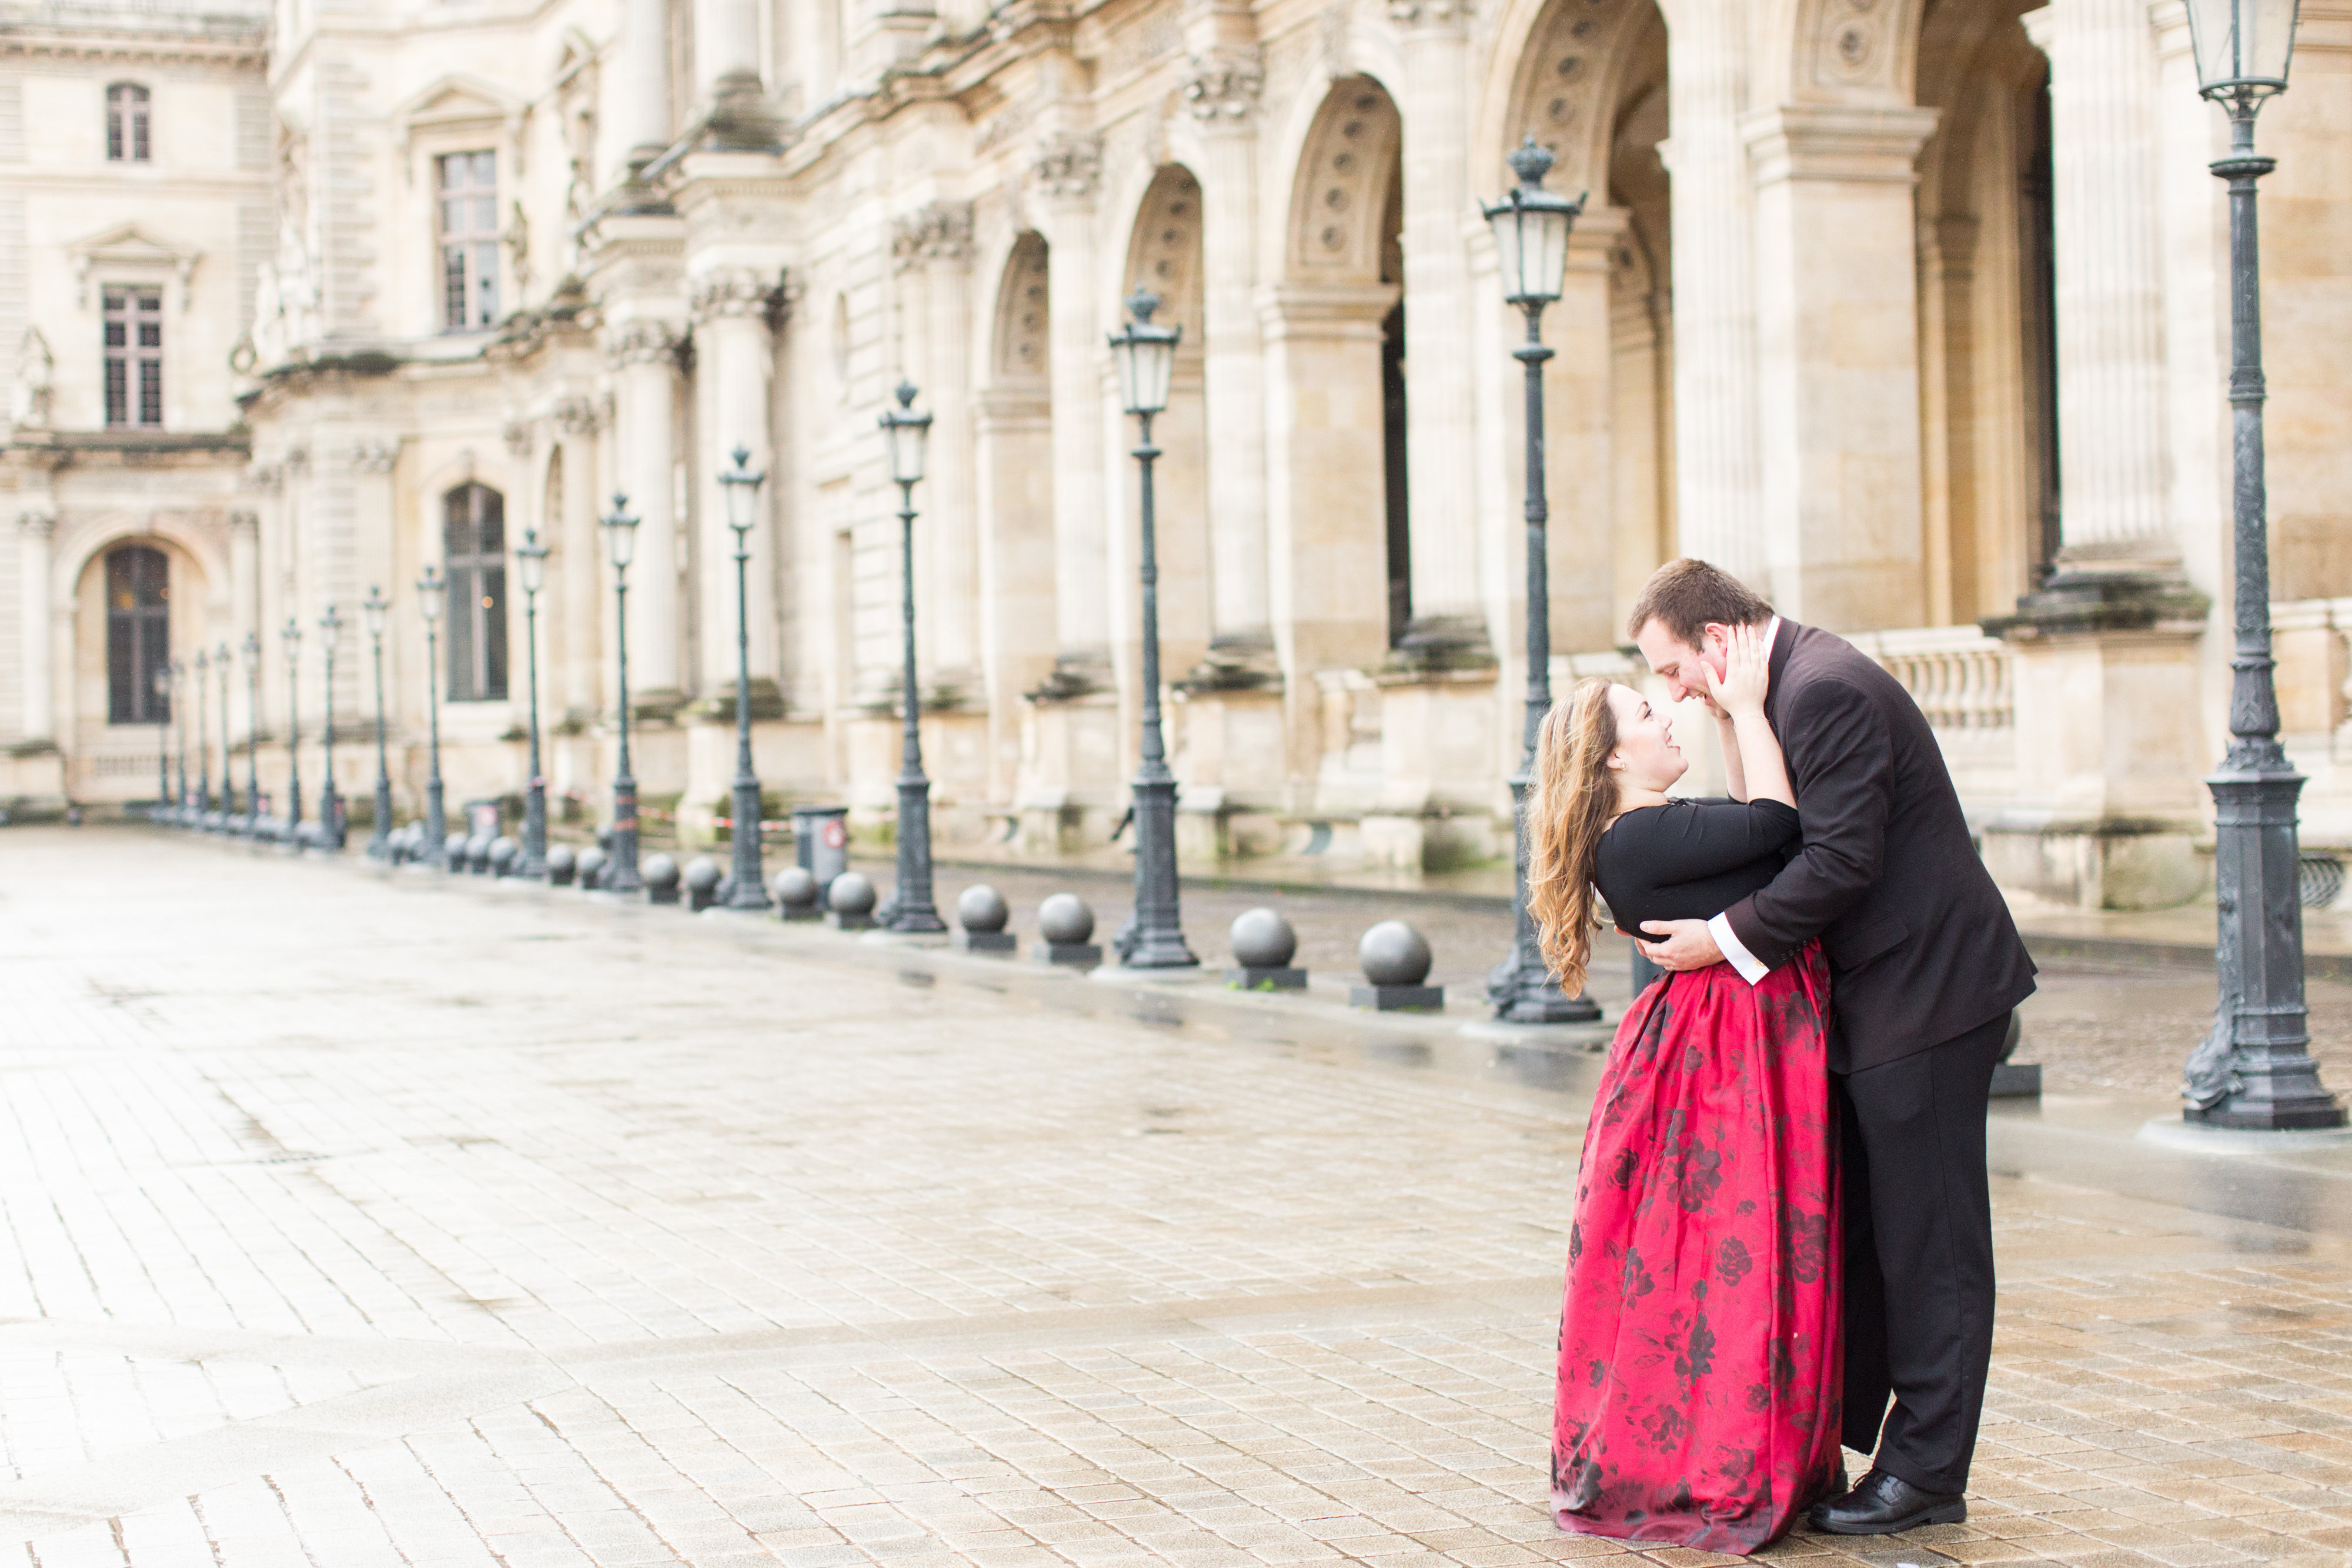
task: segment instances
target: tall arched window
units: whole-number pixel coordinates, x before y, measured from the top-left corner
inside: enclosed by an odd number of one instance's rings
[[[137,83],[117,82],[107,88],[107,160],[145,162],[151,160],[150,89]]]
[[[448,695],[451,701],[504,700],[508,695],[503,500],[501,493],[476,482],[449,490],[445,498],[445,568],[448,587]]]
[[[110,722],[116,724],[153,724],[169,718],[168,698],[155,691],[155,674],[169,660],[168,562],[162,550],[142,546],[125,546],[110,551],[105,559]]]

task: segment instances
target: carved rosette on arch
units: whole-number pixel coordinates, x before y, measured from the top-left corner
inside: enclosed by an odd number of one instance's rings
[[[1249,127],[1263,93],[1265,76],[1261,49],[1253,47],[1245,48],[1217,48],[1191,56],[1182,97],[1194,118],[1206,125],[1241,129]]]
[[[616,368],[675,361],[682,337],[671,324],[657,319],[637,319],[619,326],[607,338],[605,348],[608,361]]]
[[[936,201],[894,220],[893,258],[899,270],[919,265],[962,265],[970,259],[973,246],[974,210],[971,202]]]
[[[1103,162],[1103,138],[1099,133],[1059,131],[1046,137],[1031,169],[1031,179],[1041,194],[1059,201],[1080,202],[1091,200],[1100,184]]]
[[[775,277],[761,269],[740,266],[716,267],[694,278],[689,291],[689,312],[697,323],[721,318],[768,317],[776,303],[777,287]]]

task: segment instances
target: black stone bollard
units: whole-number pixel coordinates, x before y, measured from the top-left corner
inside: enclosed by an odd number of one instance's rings
[[[1349,997],[1350,1006],[1376,1010],[1443,1010],[1444,1002],[1443,988],[1424,984],[1434,960],[1427,940],[1402,920],[1379,923],[1365,933],[1360,944],[1360,962],[1370,985],[1352,987]]]
[[[511,838],[502,835],[492,840],[488,847],[488,856],[490,874],[502,879],[513,874],[520,860],[520,845]]]
[[[559,844],[549,849],[547,852],[547,880],[551,886],[565,886],[572,883],[576,870],[577,859],[571,846]]]
[[[675,857],[664,852],[656,852],[645,860],[640,869],[640,876],[648,904],[664,905],[678,904],[680,900],[680,871]]]
[[[778,918],[788,922],[818,920],[823,916],[820,887],[813,873],[800,865],[791,865],[779,872],[772,883],[778,908]]]
[[[488,875],[490,870],[490,847],[493,841],[491,835],[477,833],[466,840],[464,847],[465,866],[469,873],[476,875]]]
[[[1053,965],[1088,968],[1098,967],[1102,960],[1102,946],[1090,942],[1097,920],[1089,905],[1075,894],[1065,893],[1051,895],[1040,904],[1038,917],[1040,934],[1044,945],[1043,960]]]
[[[877,925],[873,915],[877,896],[874,885],[862,873],[845,872],[835,878],[827,892],[827,923],[839,930],[867,930]]]
[[[964,889],[959,896],[956,908],[961,932],[954,944],[963,950],[975,953],[1012,954],[1017,951],[1018,938],[1006,929],[1010,919],[1010,907],[1001,894],[990,884],[981,883]]]
[[[452,874],[461,873],[468,870],[468,836],[461,831],[451,831],[445,841],[445,869]]]
[[[594,890],[600,886],[610,860],[608,852],[604,847],[593,845],[580,852],[576,863],[575,873],[578,885],[583,890]]]
[[[1306,968],[1289,967],[1297,946],[1296,932],[1283,915],[1272,908],[1259,907],[1245,912],[1233,922],[1229,934],[1235,967],[1225,970],[1227,985],[1250,989],[1305,989],[1308,979]]]
[[[719,901],[719,889],[724,874],[716,861],[709,856],[697,856],[686,865],[684,876],[688,906],[690,912],[698,913],[714,906]]]

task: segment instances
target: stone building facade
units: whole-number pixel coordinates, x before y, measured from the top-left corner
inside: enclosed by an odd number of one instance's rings
[[[104,760],[152,744],[93,706],[108,658],[101,580],[114,540],[149,538],[204,601],[189,646],[393,595],[384,653],[396,797],[405,815],[423,782],[426,649],[412,586],[428,564],[460,584],[438,646],[444,765],[457,799],[519,789],[529,652],[511,552],[533,530],[553,549],[534,628],[551,787],[598,817],[614,760],[615,596],[595,525],[618,494],[641,522],[626,612],[636,769],[653,808],[707,832],[732,775],[735,591],[719,474],[739,445],[765,474],[748,598],[758,765],[770,789],[887,820],[897,764],[899,528],[875,418],[903,378],[935,420],[914,559],[927,749],[943,831],[1048,850],[1108,841],[1137,750],[1136,469],[1104,340],[1139,285],[1183,330],[1172,405],[1157,425],[1164,669],[1189,852],[1320,854],[1435,867],[1502,851],[1524,685],[1518,334],[1476,206],[1506,185],[1505,152],[1530,133],[1555,152],[1554,189],[1591,193],[1545,336],[1555,674],[1625,670],[1622,616],[1647,570],[1677,552],[1730,566],[1793,615],[1851,633],[1909,681],[1937,721],[1996,871],[2013,886],[2089,904],[2163,903],[2195,892],[2229,673],[2227,319],[2220,113],[2197,98],[2181,0],[285,0],[254,18],[188,9],[0,5],[0,49],[26,107],[0,100],[0,333],[46,341],[53,371],[26,361],[0,483],[16,486],[18,679],[0,682],[15,794],[130,799],[152,783]],[[2352,5],[2305,0],[2294,88],[2263,116],[2273,547],[2285,699],[2313,840],[2352,845],[2346,629],[2351,626]],[[107,424],[100,322],[74,290],[155,274],[187,298],[186,373],[159,437]],[[205,127],[218,170],[148,193],[95,155],[110,83],[184,70],[221,99]],[[231,716],[281,778],[282,680]],[[372,688],[347,639],[335,705],[359,715]],[[339,783],[363,800],[373,755],[344,746]]]

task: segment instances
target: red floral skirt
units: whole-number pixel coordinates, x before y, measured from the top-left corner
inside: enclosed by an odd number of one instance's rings
[[[1811,946],[1751,988],[1727,963],[1672,975],[1648,988],[1627,1011],[1615,1036],[1582,1148],[1560,1334],[1550,1492],[1557,1522],[1565,1531],[1746,1555],[1779,1538],[1811,1504],[1842,1488],[1840,1297],[1835,1115],[1826,1060],[1827,972],[1817,947]]]

